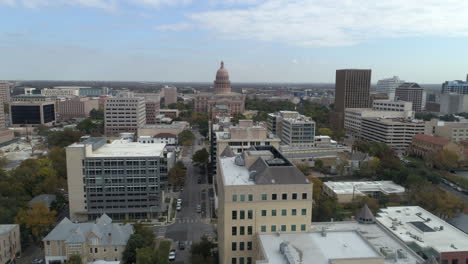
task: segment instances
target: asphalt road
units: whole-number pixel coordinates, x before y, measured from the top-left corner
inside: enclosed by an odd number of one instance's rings
[[[193,243],[200,241],[202,235],[214,237],[214,226],[210,224],[209,199],[208,195],[210,186],[207,184],[206,173],[201,173],[200,169],[193,167],[191,158],[192,154],[204,146],[199,145],[201,136],[197,132],[194,146],[187,150],[182,160],[187,168],[187,176],[183,191],[180,196],[182,200],[182,209],[177,213],[175,223],[171,225],[163,227],[152,227],[157,236],[173,239],[173,246],[176,250],[176,261],[171,263],[179,264],[184,263],[189,263],[190,247]],[[179,241],[183,241],[186,245],[185,250],[179,250],[177,246]],[[197,213],[197,205],[201,205],[202,213]],[[201,179],[201,184],[197,183],[199,176]]]

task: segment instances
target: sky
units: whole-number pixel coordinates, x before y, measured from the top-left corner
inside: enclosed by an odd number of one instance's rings
[[[372,69],[372,82],[397,75],[403,80],[424,83],[441,83],[447,80],[465,79],[468,72],[468,1],[455,0],[222,0],[0,0],[0,79],[13,80],[79,80],[197,82],[212,82],[222,59],[233,82],[247,82],[334,83],[336,69],[349,68]]]

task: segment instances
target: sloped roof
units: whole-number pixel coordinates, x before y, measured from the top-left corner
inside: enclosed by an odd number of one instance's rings
[[[174,134],[170,133],[160,133],[154,136],[156,138],[174,138],[178,137]]]
[[[413,82],[406,82],[402,84],[397,88],[420,88],[422,87],[418,84]]]
[[[448,143],[449,141],[449,139],[442,138],[429,135],[422,134],[418,134],[414,136],[414,138],[420,140],[432,143],[438,145],[444,145]]]
[[[256,171],[255,184],[304,184],[308,183],[308,181],[304,174],[295,166],[275,166],[271,167],[261,158],[259,158],[250,166],[249,171],[251,172]]]
[[[84,243],[89,234],[92,233],[98,237],[99,245],[104,246],[122,246],[126,244],[131,234],[133,234],[133,228],[131,224],[122,224],[112,223],[112,219],[108,216],[104,214],[94,222],[80,223],[73,223],[68,218],[64,218],[43,240],[45,241],[52,240],[64,241],[67,243]]]
[[[373,214],[370,209],[369,209],[367,204],[364,204],[364,205],[360,210],[356,216],[356,219],[361,223],[368,223],[368,224],[376,222]]]
[[[234,157],[235,155],[235,154],[229,146],[226,146],[226,147],[223,151],[220,156],[223,157]]]

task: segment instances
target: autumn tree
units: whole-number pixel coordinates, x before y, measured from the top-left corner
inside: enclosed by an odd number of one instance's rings
[[[179,144],[181,144],[185,146],[189,146],[192,145],[194,140],[195,140],[195,136],[194,135],[190,130],[186,129],[187,130],[183,130],[178,136],[178,140]]]
[[[433,160],[434,164],[437,168],[446,170],[458,168],[458,161],[459,159],[458,154],[452,151],[445,149],[441,151],[434,157],[435,158]]]
[[[50,149],[47,156],[51,162],[52,167],[56,172],[58,177],[65,180],[67,179],[66,155],[66,153],[65,148],[61,148],[55,147],[51,149]]]
[[[15,219],[15,223],[19,224],[30,230],[33,237],[35,241],[39,241],[51,230],[56,219],[56,211],[50,211],[44,204],[40,203],[33,203],[29,209],[20,209]]]
[[[168,180],[170,184],[175,185],[180,185],[184,184],[186,176],[186,171],[183,169],[179,167],[175,166],[169,170],[168,176]]]

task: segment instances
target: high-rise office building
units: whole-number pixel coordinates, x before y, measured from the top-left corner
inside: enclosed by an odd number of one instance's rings
[[[144,126],[146,123],[146,115],[145,98],[141,97],[135,97],[133,93],[129,92],[121,92],[115,97],[106,98],[104,107],[105,129],[106,134],[117,134],[123,132],[136,132],[138,128]]]
[[[424,90],[419,84],[415,83],[411,83],[407,82],[402,84],[398,87],[396,88],[395,93],[395,99],[403,101],[412,102],[413,106],[413,111],[417,112],[421,112],[424,106],[425,101],[424,98]]]
[[[167,106],[171,104],[177,103],[177,88],[175,87],[169,87],[167,86],[163,88],[162,89],[164,96],[164,104]]]
[[[8,82],[0,81],[0,102],[4,104],[5,103],[9,103],[10,101],[10,86]]]
[[[255,263],[257,252],[261,250],[256,236],[262,234],[297,233],[310,231],[312,212],[312,184],[302,172],[289,161],[272,146],[256,146],[236,156],[232,153],[223,155],[218,162],[217,185],[218,209],[219,263]]]
[[[451,81],[447,81],[442,84],[442,94],[452,94],[450,93],[457,94],[468,94],[468,78],[466,82],[464,82],[460,80]]]
[[[370,103],[370,95],[371,73],[371,69],[344,69],[336,71],[335,96],[335,111],[331,114],[332,124],[335,129],[343,129],[344,125],[344,114],[346,108],[368,108]]]
[[[405,82],[402,80],[397,76],[393,76],[392,78],[388,78],[380,80],[377,83],[377,87],[376,91],[379,93],[383,93],[387,94],[390,100],[393,100],[394,98],[395,93],[395,89],[399,86]]]
[[[118,140],[106,144],[106,138],[90,138],[82,142],[70,145],[66,149],[68,184],[70,211],[70,217],[72,221],[94,219],[105,213],[117,220],[130,219],[146,219],[151,218],[153,214],[161,211],[162,193],[167,183],[167,174],[175,159],[174,154],[167,151],[165,144],[148,144]]]
[[[151,124],[149,125],[155,124],[157,123],[156,118],[157,120],[157,117],[160,113],[160,96],[159,94],[151,93],[139,93],[134,96],[140,97],[144,97],[145,99],[146,115],[146,124]]]

